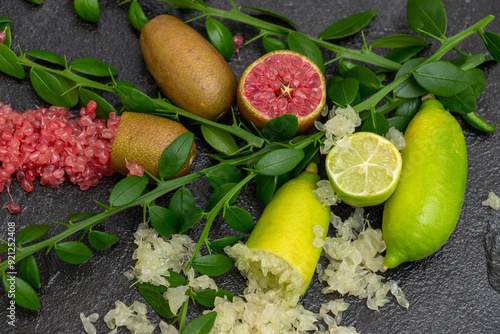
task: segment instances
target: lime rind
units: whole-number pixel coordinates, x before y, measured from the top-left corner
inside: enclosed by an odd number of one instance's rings
[[[400,154],[396,147],[388,140],[374,133],[358,132],[349,137],[347,144],[339,145],[332,148],[327,157],[326,162],[327,173],[333,187],[343,201],[354,206],[366,206],[379,204],[386,200],[396,188],[402,166],[402,162]]]

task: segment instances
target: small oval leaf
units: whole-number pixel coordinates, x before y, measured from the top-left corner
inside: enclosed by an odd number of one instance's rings
[[[66,66],[66,63],[64,59],[58,55],[50,51],[42,50],[31,50],[26,52],[25,51],[25,55],[31,56],[38,59],[54,64],[64,67]]]
[[[379,13],[375,10],[368,11],[357,13],[342,19],[334,23],[320,33],[319,38],[326,40],[336,39],[346,37],[355,34],[369,24],[374,17]]]
[[[21,307],[32,310],[38,310],[40,307],[40,302],[38,297],[35,291],[27,282],[22,279],[18,277],[7,275],[3,275],[2,279],[4,287],[9,297],[10,298],[15,301],[15,303]]]
[[[329,88],[327,92],[328,96],[332,99],[334,103],[343,107],[346,107],[352,103],[356,97],[359,90],[359,83],[357,79],[348,77],[332,84]]]
[[[476,96],[472,87],[469,87],[464,91],[452,96],[447,97],[437,96],[438,100],[448,109],[451,111],[462,114],[467,114],[475,111],[476,107]]]
[[[466,72],[451,63],[447,61],[438,61],[425,64],[415,70],[414,76],[419,85],[421,86],[429,92],[439,96],[443,96],[445,97],[452,96],[461,92],[468,88],[472,84]]]
[[[485,32],[483,35],[483,40],[486,47],[491,56],[498,62],[500,62],[500,35],[495,33],[489,32]]]
[[[203,137],[212,148],[221,153],[229,156],[234,153],[239,149],[233,136],[227,132],[214,127],[205,125],[201,125],[201,129]]]
[[[262,44],[264,49],[266,53],[278,50],[285,50],[289,49],[288,44],[286,41],[279,40],[268,36],[264,36],[262,39]]]
[[[115,87],[115,92],[118,98],[126,110],[131,111],[146,113],[154,113],[156,110],[156,105],[150,97],[141,92],[137,88],[122,85],[118,85],[120,86]]]
[[[220,21],[210,17],[208,17],[205,22],[206,31],[207,31],[208,38],[211,43],[223,57],[228,62],[232,56],[233,52],[233,38],[232,34],[228,28]]]
[[[21,278],[22,278],[29,284],[33,287],[39,289],[41,286],[39,273],[37,265],[34,257],[31,255],[20,261],[19,266],[19,274]]]
[[[26,76],[23,66],[18,63],[18,59],[16,54],[10,48],[3,44],[0,44],[0,70],[6,74],[13,77],[20,79],[24,79]]]
[[[38,224],[34,224],[25,227],[20,230],[17,236],[17,241],[19,245],[22,245],[29,242],[41,237],[47,233],[48,231],[52,229],[52,227],[48,225]]]
[[[133,201],[138,198],[142,194],[146,187],[149,182],[148,176],[139,177],[135,175],[132,175],[123,179],[116,184],[111,191],[110,196],[110,206],[119,206],[127,204]]]
[[[352,78],[356,79],[359,83],[359,92],[362,98],[366,97],[376,92],[382,88],[382,84],[380,80],[376,74],[372,71],[365,67],[360,65],[359,65],[349,70],[344,74],[344,78]]]
[[[243,240],[244,238],[243,237],[229,236],[227,237],[226,237],[215,240],[209,242],[209,246],[211,250],[220,253],[224,253],[224,248],[227,246],[232,246],[238,242]]]
[[[216,168],[207,173],[207,179],[210,184],[214,189],[226,183],[236,183],[240,182],[243,178],[242,172],[236,166],[227,164],[229,165],[220,165]]]
[[[171,312],[169,304],[165,297],[159,292],[153,289],[143,286],[137,288],[139,293],[143,296],[147,303],[162,317],[169,319],[173,318],[175,315]]]
[[[263,175],[278,175],[286,173],[294,169],[297,164],[301,161],[304,156],[304,152],[302,150],[292,149],[280,149],[267,153],[263,158],[259,160],[255,166],[256,172]]]
[[[98,22],[100,14],[99,4],[98,0],[74,0],[75,11],[83,20],[91,22]]]
[[[192,132],[186,132],[181,135],[172,142],[163,152],[161,156],[158,168],[158,172],[160,177],[164,180],[168,179],[175,175],[186,163],[192,151],[195,137]]]
[[[389,128],[389,124],[386,118],[383,114],[375,112],[371,113],[369,117],[365,120],[362,126],[361,131],[368,132],[372,132],[382,136],[386,134],[388,132]]]
[[[128,13],[128,17],[129,21],[134,28],[140,32],[144,26],[148,21],[147,17],[144,12],[137,0],[134,0],[130,5]]]
[[[175,214],[179,221],[181,220],[185,212],[188,212],[196,208],[195,201],[193,196],[189,189],[184,187],[177,190],[172,197],[169,203],[169,210]]]
[[[84,244],[78,241],[67,241],[69,242],[58,243],[54,248],[57,255],[60,259],[66,262],[73,264],[80,264],[89,260],[92,256],[92,251]]]
[[[410,26],[416,33],[425,37],[436,38],[444,38],[447,26],[446,12],[441,0],[408,0],[406,8],[407,10],[407,19]]]
[[[386,58],[393,61],[398,63],[402,63],[408,60],[416,55],[421,51],[422,51],[424,47],[420,46],[410,46],[412,47],[394,48],[393,50],[389,51],[385,57]]]
[[[195,300],[200,304],[205,307],[212,308],[214,308],[214,302],[216,297],[218,297],[222,298],[227,297],[227,301],[232,301],[234,297],[234,294],[228,291],[222,289],[218,289],[217,291],[212,289],[208,289],[198,292],[195,296]]]
[[[81,58],[74,61],[70,64],[70,68],[76,71],[86,74],[98,77],[102,77],[117,76],[119,72],[113,68],[105,63],[97,59],[91,58]]]
[[[291,50],[298,52],[304,55],[312,60],[320,68],[323,73],[325,72],[324,63],[323,57],[321,51],[317,45],[308,37],[304,35],[297,32],[291,31],[287,36],[288,44]]]
[[[151,222],[152,227],[161,235],[170,238],[179,231],[179,225],[178,220],[174,213],[167,209],[161,206],[156,205],[149,207],[149,215]]]
[[[222,200],[230,191],[232,191],[236,183],[226,183],[216,188],[210,196],[207,202],[205,210],[208,212],[214,208],[218,202]],[[236,200],[238,195],[239,195],[239,191],[233,195],[234,196],[227,201],[229,205],[233,204]]]
[[[87,105],[90,101],[94,101],[97,103],[97,107],[95,111],[98,118],[104,119],[108,119],[111,112],[118,114],[115,108],[99,95],[89,90],[84,88],[80,88],[78,92],[81,101],[83,105]]]
[[[195,318],[189,322],[182,332],[184,334],[209,334],[215,322],[217,315],[218,314],[214,311],[203,315],[199,317]]]
[[[69,84],[67,79],[50,73],[44,70],[37,68],[32,68],[30,72],[30,77],[33,88],[41,98],[50,104],[70,109],[74,106],[75,100],[68,93]],[[77,94],[76,90],[72,91]]]
[[[407,34],[397,34],[384,37],[377,40],[370,45],[371,48],[398,48],[418,46],[423,47],[430,45],[428,42],[416,36],[411,35]]]
[[[89,232],[88,237],[89,242],[94,249],[98,250],[103,251],[109,248],[114,244],[119,241],[119,237],[115,235],[111,234],[105,232],[93,230]]]
[[[218,254],[212,254],[199,257],[192,261],[193,268],[201,274],[213,277],[216,276],[220,276],[224,274],[234,267],[234,260],[224,255]]]
[[[267,15],[269,15],[281,20],[293,26],[298,27],[292,20],[281,14],[271,10],[259,7],[246,5],[241,5],[241,7],[255,10]]]
[[[262,207],[266,207],[269,203],[274,195],[277,188],[277,181],[275,176],[268,176],[260,174],[256,176],[256,192],[257,198],[259,202]]]
[[[254,221],[250,213],[246,210],[242,208],[236,207],[231,206],[226,209],[224,215],[224,220],[226,221],[227,225],[234,229],[234,230],[239,231],[245,233],[249,233],[253,230],[254,226]]]
[[[189,229],[197,223],[203,218],[204,214],[203,210],[199,208],[195,208],[184,214],[183,218],[182,218],[179,230],[179,233],[184,233],[188,232]]]
[[[298,119],[296,115],[290,114],[285,113],[266,122],[262,130],[262,133],[265,138],[271,141],[285,141],[293,138],[296,134],[298,130]]]

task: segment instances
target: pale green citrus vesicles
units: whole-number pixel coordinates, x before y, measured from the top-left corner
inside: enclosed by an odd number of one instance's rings
[[[437,99],[427,99],[422,104],[419,111],[410,123],[405,133],[406,147],[402,151],[403,167],[398,185],[394,193],[385,204],[383,215],[382,229],[387,248],[384,264],[386,268],[393,268],[404,262],[418,260],[435,252],[447,241],[457,224],[463,203],[467,176],[467,151],[464,137],[461,127],[453,116],[443,108],[442,104]]]

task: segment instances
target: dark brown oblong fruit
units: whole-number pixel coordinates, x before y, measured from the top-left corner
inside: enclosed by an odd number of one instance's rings
[[[145,61],[152,75],[163,94],[175,105],[194,114],[210,120],[215,120],[225,112],[229,111],[235,103],[237,82],[234,73],[226,61],[210,43],[194,29],[183,21],[171,15],[160,15],[149,21],[141,31],[140,42],[141,50]]]
[[[239,81],[237,96],[237,102],[242,118],[261,129],[266,122],[285,113],[295,114],[298,118],[299,126],[298,132],[302,133],[308,130],[320,116],[326,101],[326,85],[324,75],[316,64],[309,58],[299,53],[289,50],[280,50],[270,52],[253,62],[245,71]]]
[[[130,162],[134,162],[141,166],[155,177],[159,178],[158,168],[160,159],[164,150],[177,138],[188,131],[183,125],[175,121],[162,117],[143,113],[127,112],[122,112],[114,140],[111,153],[111,168],[121,174],[126,175],[130,172],[126,166],[126,161]],[[196,145],[193,143],[190,155],[184,166],[171,178],[180,177],[188,173],[196,155]]]

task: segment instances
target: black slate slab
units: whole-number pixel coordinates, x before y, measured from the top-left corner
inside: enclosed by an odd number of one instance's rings
[[[405,264],[382,275],[398,282],[411,303],[408,310],[402,308],[393,300],[378,312],[369,310],[364,301],[351,297],[345,299],[351,304],[340,325],[354,326],[362,333],[500,333],[500,212],[480,205],[491,190],[500,195],[500,132],[484,134],[470,127],[460,119],[468,144],[469,176],[463,210],[455,232],[441,250],[424,260]],[[78,266],[63,263],[51,252],[47,255],[38,252],[35,257],[39,266],[42,286],[38,292],[42,306],[37,312],[16,308],[16,328],[8,326],[8,299],[6,293],[0,293],[0,333],[84,333],[78,314],[98,312],[101,317],[96,324],[98,333],[109,332],[102,319],[118,299],[129,305],[135,300],[144,300],[123,275],[135,262],[130,259],[135,248],[132,235],[142,220],[141,209],[132,209],[107,219],[101,230],[118,235],[121,241],[107,251],[95,253],[91,260]],[[101,16],[98,24],[84,22],[76,16],[72,1],[46,1],[41,6],[20,0],[0,1],[0,15],[12,19],[13,44],[22,50],[45,49],[65,56],[70,62],[81,57],[93,57],[108,63],[119,71],[119,79],[133,83],[145,93],[155,97],[157,89],[143,62],[138,43],[139,34],[127,23],[127,4],[119,5],[120,1],[100,1]],[[275,10],[291,18],[300,26],[300,31],[315,36],[331,23],[356,12],[377,9],[380,13],[364,31],[367,43],[394,33],[413,33],[406,22],[405,1],[353,0],[320,1],[262,0],[245,3]],[[102,180],[98,187],[83,192],[69,183],[53,189],[36,184],[33,193],[26,194],[15,181],[12,187],[12,195],[23,209],[21,214],[11,215],[5,210],[0,210],[0,238],[6,238],[8,222],[14,222],[17,230],[34,223],[50,224],[54,221],[62,221],[73,212],[101,211],[95,201],[106,202],[112,187],[121,177],[116,175]],[[459,1],[445,0],[444,4],[448,15],[448,36],[458,33],[489,14],[500,15],[500,2],[491,0]],[[28,79],[19,80],[0,74],[0,100],[18,110],[47,105],[33,91]],[[487,84],[483,94],[478,100],[477,112],[494,125],[500,123],[498,96],[500,89],[500,65],[488,62],[480,67],[485,72]],[[241,48],[241,63],[234,56],[229,63],[238,78],[244,69],[263,52],[260,41]],[[336,295],[323,296],[320,292],[322,287],[315,279],[302,301],[306,308],[317,312],[321,303],[340,297]],[[244,288],[244,281],[235,269],[217,280],[220,287],[238,293]],[[255,188],[251,185],[242,195],[237,204],[246,209],[257,219],[261,211],[254,195]],[[200,136],[199,130],[194,127],[199,153],[193,169],[199,170],[213,163],[206,154],[211,152]],[[205,179],[188,185],[200,207],[205,205],[210,188]],[[149,18],[162,14],[167,5],[159,1],[140,0]],[[469,53],[486,52],[480,38],[475,36],[460,44],[460,49]],[[224,21],[234,34],[241,34],[247,41],[259,32],[242,24]],[[219,219],[214,225],[212,235],[213,239],[232,233]],[[367,209],[374,227],[380,227],[381,207]],[[343,46],[362,48],[360,34],[340,41]],[[230,9],[229,1],[206,1],[212,7]],[[197,13],[186,11],[173,11],[184,20],[194,17]],[[342,205],[332,209],[339,215],[348,215],[351,209]],[[500,23],[497,18],[487,29],[500,34]],[[337,73],[336,65],[329,65],[326,73],[328,78]],[[159,318],[151,309],[147,315],[156,325]],[[189,234],[196,239],[202,231],[198,225]],[[4,191],[0,196],[2,206],[10,201]],[[187,320],[200,315],[201,310],[191,310]],[[193,25],[203,33],[203,21],[195,21]],[[438,47],[436,41],[423,55],[429,54]],[[324,52],[325,59],[330,59],[332,54]],[[53,232],[62,231],[62,227],[55,227]]]

